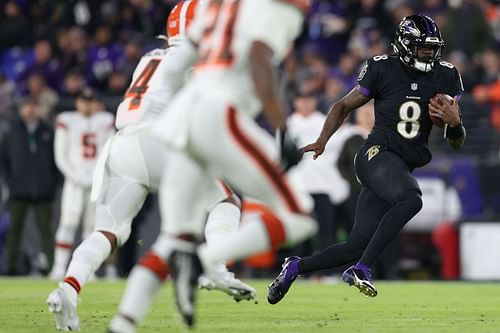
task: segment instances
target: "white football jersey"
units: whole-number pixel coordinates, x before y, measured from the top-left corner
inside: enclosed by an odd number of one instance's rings
[[[114,132],[114,115],[104,111],[95,112],[91,116],[87,117],[76,111],[69,112],[64,112],[58,115],[56,121],[55,148],[55,159],[58,167],[64,176],[77,183],[83,185],[90,185],[90,183],[97,158],[108,138],[112,136]]]
[[[125,94],[124,99],[118,106],[116,120],[116,129],[122,129],[129,125],[154,120],[163,112],[171,97],[184,84],[187,68],[180,68],[184,63],[175,59],[176,47],[171,47],[166,49],[156,49],[144,55],[141,59],[134,72],[131,84]]]
[[[309,4],[309,0],[219,0],[212,1],[198,13],[189,31],[190,39],[199,44],[199,59],[195,67],[194,79],[204,81],[207,89],[218,90],[222,89],[232,95],[242,109],[250,112],[252,116],[260,110],[260,104],[255,96],[249,59],[251,47],[254,42],[259,41],[267,45],[273,52],[274,61],[277,65],[284,59],[301,30],[304,16],[304,11]]]

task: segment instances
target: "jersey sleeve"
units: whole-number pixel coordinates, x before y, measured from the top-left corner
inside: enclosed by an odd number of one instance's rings
[[[54,146],[54,157],[56,165],[59,170],[64,176],[66,178],[73,179],[73,170],[69,162],[69,151],[68,142],[69,138],[68,133],[68,127],[63,126],[59,126],[59,116],[55,124],[58,124],[55,131]]]
[[[69,120],[66,114],[67,113],[61,113],[56,117],[55,126],[56,124],[56,129],[62,129],[67,130],[69,126]]]
[[[450,80],[450,91],[449,95],[460,98],[460,97],[464,92],[462,78],[457,68],[453,68],[453,80]]]
[[[301,31],[303,20],[303,14],[299,9],[283,2],[271,1],[252,1],[243,2],[246,8],[242,8],[240,12],[241,26],[245,31],[251,42],[259,41],[263,43],[273,50],[275,59],[281,60],[286,54],[290,48],[292,43],[297,37]]]
[[[440,84],[440,92],[445,93],[453,97],[458,98],[462,95],[464,91],[462,79],[460,74],[457,68],[450,63],[444,61],[440,61],[438,65],[442,68]]]
[[[360,91],[367,97],[373,97],[377,94],[376,87],[376,83],[378,79],[378,69],[376,63],[373,58],[366,61],[361,69],[357,80],[360,87]]]

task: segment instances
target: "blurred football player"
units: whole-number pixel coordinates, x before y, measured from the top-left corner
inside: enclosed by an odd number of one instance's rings
[[[75,235],[81,219],[83,223],[82,238],[87,237],[94,228],[95,206],[90,201],[90,192],[93,172],[97,160],[97,156],[101,152],[106,140],[114,134],[114,116],[107,112],[94,110],[95,96],[91,90],[86,87],[76,99],[76,112],[63,112],[57,116],[54,148],[56,165],[65,178],[61,201],[61,215],[55,241],[55,261],[49,278],[60,281],[64,276],[73,246]]]
[[[292,167],[300,161],[300,153],[286,131],[285,113],[279,97],[275,66],[283,60],[301,30],[304,16],[309,6],[309,0],[225,0],[209,1],[196,18],[189,32],[190,43],[184,43],[182,47],[187,57],[198,57],[192,78],[176,96],[156,126],[155,131],[161,142],[177,152],[169,156],[169,163],[165,170],[160,191],[160,203],[164,230],[151,250],[168,264],[174,282],[177,307],[187,325],[191,326],[194,322],[196,281],[204,268],[208,275],[213,264],[225,260],[235,260],[284,245],[296,243],[313,235],[317,229],[316,222],[308,215],[312,208],[312,199],[289,181],[284,171]],[[241,226],[237,233],[219,242],[204,244],[197,250],[196,244],[201,238],[210,185],[215,177],[222,177],[243,194],[267,204],[280,219],[269,221],[258,218]],[[120,314],[111,322],[111,332],[133,332],[144,313],[139,304],[126,295],[120,306]],[[272,127],[279,130],[278,142],[253,120],[262,109]],[[133,289],[130,283],[127,289],[128,295],[153,295],[159,286],[142,284]]]
[[[445,123],[445,136],[450,146],[455,149],[461,148],[465,140],[465,130],[462,124],[458,102],[463,90],[460,74],[452,64],[440,60],[444,43],[437,25],[426,15],[412,15],[403,19],[397,28],[394,44],[395,56],[381,55],[368,60],[360,72],[357,86],[330,109],[321,132],[316,142],[304,147],[303,152],[314,152],[314,160],[322,154],[329,139],[337,130],[349,113],[374,98],[375,104],[375,127],[359,150],[355,159],[356,174],[363,187],[358,198],[354,227],[348,239],[344,242],[332,245],[308,258],[290,257],[285,260],[282,271],[269,287],[268,300],[272,305],[279,302],[285,295],[293,282],[299,274],[356,263],[343,272],[342,278],[345,282],[356,287],[368,297],[376,297],[377,291],[372,282],[371,268],[387,244],[391,242],[407,222],[422,209],[421,190],[411,173],[415,168],[425,166],[433,157],[427,146],[428,138],[434,122]],[[453,96],[454,100],[450,101],[441,94]]]
[[[50,311],[54,317],[57,329],[74,331],[80,329],[76,308],[78,294],[90,277],[113,251],[117,246],[121,246],[129,237],[132,221],[142,206],[146,196],[149,192],[157,190],[164,161],[168,161],[166,149],[151,136],[150,125],[156,121],[165,108],[170,98],[182,85],[191,62],[187,62],[182,55],[176,52],[185,30],[194,15],[194,1],[184,1],[174,13],[174,17],[168,20],[169,27],[175,25],[174,29],[168,29],[169,45],[168,49],[155,49],[142,57],[134,72],[131,84],[117,110],[116,127],[118,131],[106,144],[98,160],[93,177],[91,196],[96,202],[96,217],[94,230],[76,249],[65,275],[64,282],[48,296],[47,303]],[[232,232],[238,228],[240,216],[239,203],[237,197],[231,193],[226,193],[212,182],[212,202],[219,202],[211,211],[210,221],[216,221],[225,227],[217,232]],[[255,297],[255,289],[234,278],[226,269],[224,273],[226,292],[237,299],[250,299]],[[141,266],[164,279],[162,261],[153,254],[147,254],[141,261]],[[214,289],[222,289],[217,285]]]

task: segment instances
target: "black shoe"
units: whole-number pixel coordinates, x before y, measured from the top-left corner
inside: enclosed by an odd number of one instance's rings
[[[201,263],[196,252],[188,252],[175,250],[171,255],[169,261],[169,265],[175,291],[176,305],[185,323],[188,327],[192,327],[194,323],[195,310],[196,292],[198,288],[198,279],[203,272]]]
[[[297,256],[292,256],[286,258],[282,266],[282,270],[276,279],[269,285],[268,290],[268,302],[271,304],[275,304],[282,300],[288,291],[292,284],[298,276],[297,263],[301,258]],[[295,264],[295,268],[291,267]]]

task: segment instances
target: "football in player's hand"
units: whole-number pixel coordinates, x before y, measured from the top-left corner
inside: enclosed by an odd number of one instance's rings
[[[444,105],[444,103],[449,103],[448,104],[452,106],[455,102],[454,98],[449,95],[445,94],[441,94],[437,93],[432,99],[434,100],[435,99],[439,105]],[[444,128],[445,124],[445,122],[440,118],[429,113],[430,118],[434,125],[440,128]],[[440,99],[439,97],[442,97],[443,99]]]

